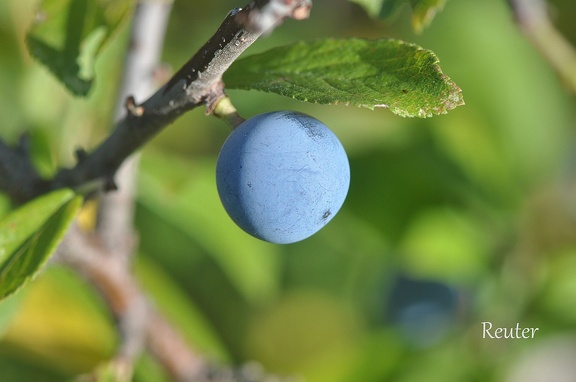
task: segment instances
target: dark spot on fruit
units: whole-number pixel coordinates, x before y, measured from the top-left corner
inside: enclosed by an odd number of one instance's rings
[[[322,216],[322,220],[325,220],[332,214],[330,210],[326,210],[323,214]]]
[[[323,138],[324,134],[317,126],[317,121],[311,119],[305,115],[300,113],[294,112],[290,112],[283,115],[282,117],[293,121],[300,124],[309,137],[315,140]]]

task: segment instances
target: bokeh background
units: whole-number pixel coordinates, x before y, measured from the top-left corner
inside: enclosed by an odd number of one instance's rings
[[[333,128],[349,154],[352,177],[349,195],[340,213],[321,232],[302,242],[284,246],[269,244],[246,235],[228,218],[219,201],[215,183],[215,161],[229,130],[227,124],[196,109],[179,119],[143,150],[136,218],[141,243],[135,267],[144,289],[194,346],[212,360],[239,365],[253,360],[274,374],[304,377],[308,382],[451,381],[576,381],[576,99],[518,30],[504,0],[451,0],[422,35],[411,32],[409,8],[403,8],[394,19],[385,23],[368,18],[360,7],[343,0],[315,0],[309,21],[289,21],[249,49],[248,54],[302,39],[329,37],[401,38],[436,52],[444,72],[462,88],[466,105],[434,119],[403,119],[387,111],[307,104],[270,94],[229,90],[229,95],[243,117],[284,108],[309,113]],[[0,132],[3,139],[14,143],[24,131],[31,134],[35,163],[48,176],[59,166],[72,165],[75,147],[93,147],[109,132],[128,28],[108,47],[98,61],[96,86],[88,99],[75,99],[27,53],[23,38],[33,15],[34,0],[3,0],[0,4]],[[0,381],[61,381],[90,370],[113,353],[117,338],[112,319],[94,290],[68,270],[52,266],[14,297],[0,305],[0,363]],[[245,5],[240,1],[177,1],[174,6],[163,59],[176,70],[213,33],[230,8]],[[552,18],[562,33],[576,45],[576,3],[572,0],[551,1]],[[498,327],[539,327],[534,339],[482,339],[482,321]],[[144,355],[134,380],[145,382],[165,381],[166,377],[150,357]],[[6,199],[0,198],[1,212],[10,208]]]

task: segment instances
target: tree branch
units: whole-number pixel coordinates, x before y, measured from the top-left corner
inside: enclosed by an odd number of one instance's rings
[[[143,98],[151,95],[156,87],[154,73],[159,66],[162,48],[173,2],[164,0],[137,1],[132,24],[131,38],[127,54],[118,98],[116,115],[118,119],[124,112],[123,100],[130,94]],[[102,249],[99,255],[108,257],[103,262],[114,262],[116,268],[122,269],[125,273],[130,274],[136,239],[133,221],[136,187],[136,177],[139,161],[139,155],[133,153],[120,167],[117,174],[119,188],[117,192],[100,195],[98,213],[94,235]],[[119,373],[127,376],[131,375],[135,361],[143,351],[146,342],[147,302],[143,294],[134,294],[134,298],[127,301],[122,315],[116,315],[121,341],[117,351],[116,359],[121,366]],[[84,256],[80,251],[76,256]]]
[[[127,113],[116,125],[112,134],[93,151],[79,156],[77,164],[72,168],[60,170],[51,181],[40,181],[32,171],[26,177],[18,174],[25,166],[25,162],[21,157],[9,168],[0,165],[0,179],[13,179],[18,176],[20,190],[1,182],[0,186],[15,200],[22,201],[28,200],[54,189],[67,187],[78,190],[103,188],[107,190],[116,188],[113,180],[115,173],[124,161],[168,125],[185,112],[205,104],[209,114],[219,99],[224,96],[223,74],[228,68],[258,37],[283,21],[287,17],[302,19],[308,16],[311,5],[311,0],[255,0],[243,9],[234,9],[228,14],[215,34],[168,82],[147,100],[138,105],[133,98],[128,98],[126,104]],[[0,145],[0,161],[3,154],[12,156]]]
[[[134,13],[130,41],[122,76],[122,83],[119,90],[116,114],[116,119],[120,119],[125,113],[124,100],[131,94],[140,98],[149,97],[157,88],[155,74],[160,66],[160,59],[166,31],[172,6],[172,1],[160,0],[149,1],[138,1]],[[132,224],[133,215],[136,174],[138,165],[138,155],[132,155],[125,161],[118,171],[117,178],[119,185],[119,191],[103,195],[100,199],[99,211],[96,229],[104,244],[111,251],[124,253],[126,262],[131,255],[131,247],[126,245],[127,239],[134,236]]]
[[[0,189],[6,192],[13,202],[20,204],[35,197],[39,190],[47,190],[50,186],[49,181],[43,180],[36,170],[30,159],[28,148],[27,137],[23,136],[20,141],[19,145],[15,147],[11,147],[0,140]]]
[[[71,267],[97,288],[115,316],[120,319],[128,317],[132,320],[139,321],[138,327],[142,328],[143,337],[149,349],[162,363],[176,381],[191,381],[200,376],[209,373],[207,364],[185,344],[184,340],[153,307],[148,301],[129,268],[124,266],[109,250],[103,247],[97,238],[85,234],[77,226],[73,226],[68,232],[58,248],[55,259]],[[129,354],[122,352],[115,360],[123,375],[131,374],[134,354]]]
[[[548,14],[547,3],[543,0],[508,0],[509,5],[513,12],[517,23],[523,32],[558,74],[572,92],[576,94],[576,52],[569,42],[558,31],[550,21]]]

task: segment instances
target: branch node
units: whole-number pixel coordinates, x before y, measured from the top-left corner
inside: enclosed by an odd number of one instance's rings
[[[114,191],[118,190],[118,187],[113,177],[111,175],[110,177],[106,177],[104,180],[104,191],[107,192]]]
[[[312,8],[312,3],[308,1],[305,1],[300,5],[295,8],[292,12],[291,17],[296,20],[303,20],[308,18],[310,14],[311,6]]]
[[[262,33],[280,24],[287,16],[297,20],[302,20],[308,18],[312,5],[311,0],[275,0],[261,1],[255,0],[250,6],[250,12],[241,16],[241,23],[249,30],[256,33]]]
[[[137,105],[133,96],[128,96],[125,101],[124,105],[127,111],[133,116],[137,117],[141,117],[144,113],[144,109],[141,105]]]
[[[88,154],[86,150],[82,148],[79,148],[75,150],[75,156],[78,162],[79,163],[83,162],[88,156]]]
[[[208,89],[205,97],[204,98],[204,102],[206,106],[206,110],[205,114],[208,115],[212,114],[220,101],[222,99],[227,96],[224,92],[224,82],[220,79]]]

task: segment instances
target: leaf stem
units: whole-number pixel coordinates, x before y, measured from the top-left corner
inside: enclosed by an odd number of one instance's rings
[[[224,120],[234,129],[236,128],[246,120],[239,114],[228,96],[225,96],[219,100],[215,106],[212,112],[213,115],[220,118]]]

